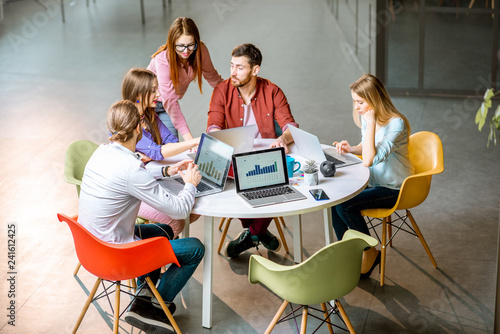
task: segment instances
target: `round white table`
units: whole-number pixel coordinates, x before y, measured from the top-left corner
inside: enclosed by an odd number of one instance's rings
[[[307,199],[278,204],[252,208],[237,195],[233,180],[228,179],[224,190],[220,193],[198,197],[192,212],[204,216],[204,237],[205,253],[203,269],[203,297],[202,326],[208,328],[212,328],[212,300],[214,237],[214,217],[243,218],[255,218],[285,216],[292,216],[293,224],[293,239],[294,261],[298,263],[302,261],[302,237],[301,233],[302,227],[301,215],[323,209],[325,237],[325,244],[333,243],[333,230],[331,222],[331,212],[330,207],[341,203],[357,195],[366,187],[369,177],[369,169],[359,164],[338,168],[334,177],[326,178],[319,173],[319,183],[315,186],[305,185],[304,181],[297,178],[301,175],[297,171],[291,181],[292,185],[297,182],[296,189],[305,195]],[[328,196],[328,200],[316,201],[310,194],[308,189],[319,188],[324,190]],[[186,158],[188,154],[184,153],[149,165],[166,164],[171,164]],[[255,141],[254,150],[268,148],[273,140],[263,139]],[[289,154],[303,165],[306,159],[298,155],[293,144],[291,145]],[[189,236],[189,224],[185,224],[184,236]]]

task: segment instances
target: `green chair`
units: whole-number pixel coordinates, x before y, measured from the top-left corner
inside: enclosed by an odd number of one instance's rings
[[[78,197],[80,194],[80,188],[86,164],[99,145],[87,140],[80,140],[72,143],[67,149],[65,159],[64,178],[67,183],[73,184],[76,186]]]
[[[256,255],[250,256],[249,271],[249,281],[253,284],[261,283],[266,286],[284,301],[265,332],[270,334],[277,323],[298,318],[300,314],[294,314],[302,308],[302,317],[300,333],[305,334],[307,325],[307,314],[323,321],[318,328],[327,323],[330,333],[334,333],[332,326],[339,328],[330,321],[330,317],[334,312],[343,321],[350,333],[355,333],[354,329],[339,299],[353,290],[359,283],[363,250],[368,247],[375,247],[379,242],[374,238],[354,230],[347,230],[342,240],[324,247],[302,263],[290,266],[286,266],[275,263],[263,257]],[[281,317],[289,303],[293,313]],[[309,305],[321,304],[321,310]],[[315,315],[312,311],[321,313],[321,317]],[[291,304],[299,304],[295,310]],[[333,305],[329,301],[334,301]]]

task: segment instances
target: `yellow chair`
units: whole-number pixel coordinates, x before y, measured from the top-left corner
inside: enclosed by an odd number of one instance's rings
[[[387,245],[392,246],[392,240],[399,231],[403,231],[418,237],[433,265],[437,268],[437,264],[419,228],[409,210],[423,203],[428,195],[430,188],[432,176],[440,173],[444,170],[442,142],[438,136],[431,132],[423,131],[414,134],[410,136],[409,145],[409,157],[415,169],[415,174],[406,178],[401,187],[397,202],[393,208],[373,209],[362,210],[360,213],[368,218],[368,222],[373,228],[382,224],[381,243],[380,286],[384,285],[386,254],[386,249]],[[375,225],[372,222],[373,219],[382,219],[382,223]],[[395,210],[405,210],[405,215],[399,215]],[[398,218],[393,221],[390,216],[394,213]],[[395,227],[396,231],[392,234],[392,227]],[[401,222],[398,226],[394,223],[399,221]],[[408,224],[407,219],[411,222],[411,226]]]
[[[275,263],[263,257],[256,255],[250,257],[248,274],[250,283],[255,284],[262,283],[277,295],[284,300],[265,333],[270,334],[277,323],[294,319],[302,314],[301,333],[306,334],[307,320],[308,315],[323,321],[314,332],[316,332],[323,323],[327,324],[330,333],[334,333],[332,326],[339,327],[330,322],[330,316],[334,313],[342,319],[350,333],[356,333],[339,299],[354,290],[360,280],[361,263],[363,250],[367,247],[375,247],[378,243],[376,239],[360,232],[355,230],[347,230],[342,240],[331,244],[322,248],[305,261],[295,265],[287,266]],[[301,306],[297,309],[290,305],[292,313],[280,319],[286,308],[289,304],[297,304]],[[321,309],[310,306],[320,304]],[[314,312],[320,313],[318,317]],[[332,306],[329,301],[334,301]]]
[[[225,218],[221,218],[218,229],[222,231],[222,227],[224,227],[219,244],[217,251],[219,254],[223,246],[229,226],[233,218],[227,218],[223,217]],[[286,227],[283,217],[279,216],[281,217],[274,217],[273,219],[276,225],[281,241],[282,244],[286,252],[289,253],[289,249],[284,236],[281,226]]]

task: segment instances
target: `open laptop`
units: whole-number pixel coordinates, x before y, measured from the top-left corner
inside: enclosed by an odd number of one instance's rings
[[[330,147],[330,148],[323,149],[319,141],[317,136],[290,125],[288,127],[294,140],[296,146],[300,155],[308,159],[314,160],[319,164],[326,160],[335,162],[336,168],[344,167],[363,162],[362,160],[355,156],[348,154],[341,154],[337,152],[335,148]]]
[[[286,167],[286,158],[284,148],[279,147],[262,150],[234,154],[232,159],[235,177],[236,190],[238,195],[245,201],[253,207],[275,204],[298,200],[305,199],[306,197],[289,184],[288,174]]]
[[[245,152],[253,150],[253,146],[255,135],[257,131],[257,127],[254,123],[254,125],[245,126],[215,131],[210,132],[209,135],[233,147],[234,149],[234,153],[238,153]],[[194,160],[196,153],[188,153],[188,156]]]
[[[221,192],[224,188],[231,163],[231,159],[234,149],[230,146],[204,133],[203,132],[194,162],[197,166],[202,178],[197,187],[195,197],[198,197]],[[170,193],[177,194],[184,188],[184,183],[181,176],[177,175],[172,177],[158,180]]]
[[[208,134],[213,137],[233,147],[234,149],[234,154],[251,151],[253,150],[253,146],[255,135],[257,131],[257,127],[254,123],[253,125],[244,126],[228,129],[217,131],[213,131]]]

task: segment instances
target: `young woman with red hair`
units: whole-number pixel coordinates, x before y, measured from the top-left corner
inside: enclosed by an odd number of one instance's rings
[[[161,120],[175,136],[180,134],[185,141],[193,138],[183,113],[180,108],[178,100],[182,99],[190,83],[196,80],[200,91],[202,94],[202,75],[213,88],[223,80],[214,67],[212,63],[208,49],[200,39],[198,28],[192,19],[184,17],[179,17],[172,24],[169,30],[166,44],[162,45],[152,56],[148,69],[157,75],[160,95],[156,110]]]

